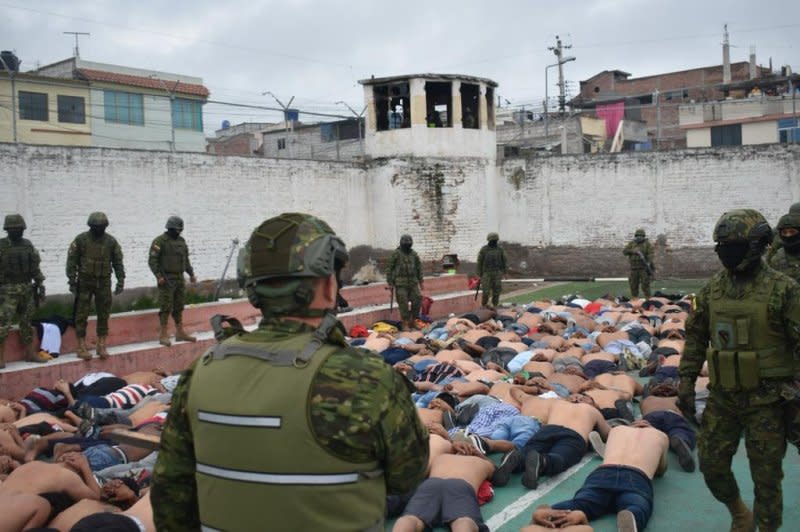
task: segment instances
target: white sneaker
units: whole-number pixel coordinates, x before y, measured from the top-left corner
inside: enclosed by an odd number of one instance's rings
[[[589,434],[588,439],[595,451],[599,456],[604,457],[605,451],[605,443],[602,439],[601,435],[596,431],[591,431]]]

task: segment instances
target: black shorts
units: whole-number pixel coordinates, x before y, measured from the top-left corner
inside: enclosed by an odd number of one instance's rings
[[[480,531],[489,531],[483,522],[477,497],[472,486],[464,480],[456,479],[427,478],[417,489],[404,510],[403,515],[412,515],[423,521],[426,527],[433,528],[449,525],[452,521],[464,517],[470,517],[478,526]]]

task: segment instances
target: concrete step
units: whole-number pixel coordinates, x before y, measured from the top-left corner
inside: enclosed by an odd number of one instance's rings
[[[51,387],[59,379],[74,381],[89,372],[105,371],[120,375],[161,367],[171,372],[181,371],[216,342],[206,320],[206,330],[195,331],[198,342],[178,342],[167,348],[156,341],[157,334],[153,334],[153,339],[110,346],[108,359],[102,360],[96,357],[89,361],[80,360],[73,352],[68,352],[45,364],[41,364],[18,361],[7,363],[6,368],[0,370],[0,398],[20,398],[37,386]],[[400,319],[396,305],[390,314],[388,302],[364,306],[338,316],[347,330],[356,325],[368,326],[382,319]],[[434,303],[432,308],[434,316],[445,317],[452,313],[461,314],[477,307],[473,291],[459,291],[433,295]],[[261,316],[249,304],[246,314],[235,315],[249,331],[255,329]]]

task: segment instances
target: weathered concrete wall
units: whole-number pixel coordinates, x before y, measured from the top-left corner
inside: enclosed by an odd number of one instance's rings
[[[498,231],[510,254],[512,270],[523,275],[607,276],[624,274],[627,266],[620,249],[637,227],[644,227],[657,247],[656,263],[661,276],[706,275],[716,267],[710,234],[719,215],[730,208],[753,207],[762,211],[773,224],[800,196],[800,146],[772,146],[663,152],[506,159],[500,166],[481,158],[380,158],[362,164],[109,149],[0,144],[0,215],[18,211],[27,218],[27,235],[40,250],[49,293],[66,292],[64,269],[67,247],[76,234],[85,230],[86,216],[93,210],[106,210],[111,222],[109,230],[123,245],[129,287],[152,285],[153,279],[147,267],[147,250],[170,214],[183,216],[194,265],[200,279],[213,279],[221,274],[233,237],[244,242],[258,222],[277,213],[295,210],[311,212],[327,220],[352,248],[357,248],[345,277],[359,268],[368,258],[382,259],[395,248],[402,233],[412,234],[417,250],[430,269],[446,253],[457,253],[462,261],[461,271],[469,271],[487,232]],[[234,276],[235,258],[227,275]]]

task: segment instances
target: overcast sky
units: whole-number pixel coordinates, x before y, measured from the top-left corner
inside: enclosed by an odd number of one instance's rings
[[[0,49],[13,49],[22,61],[22,71],[71,57],[75,40],[63,31],[91,32],[79,41],[82,59],[202,77],[214,100],[272,106],[276,101],[262,93],[269,90],[285,103],[294,95],[293,107],[310,111],[350,114],[338,101],[344,101],[360,112],[364,98],[358,79],[422,72],[457,73],[491,78],[499,83],[498,94],[513,105],[540,106],[545,93],[544,68],[556,60],[549,48],[559,35],[576,61],[565,64],[565,75],[575,95],[579,81],[607,69],[621,69],[637,77],[684,69],[722,64],[722,25],[729,24],[732,62],[748,60],[750,46],[755,46],[759,64],[788,65],[800,72],[800,1],[680,0],[563,0],[559,2],[534,0],[409,0],[388,2],[381,0],[176,0],[168,1],[0,0]],[[277,115],[233,107],[206,106],[206,131],[217,129],[223,119],[237,122],[278,120]],[[557,94],[555,69],[550,69],[550,96]]]

